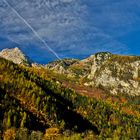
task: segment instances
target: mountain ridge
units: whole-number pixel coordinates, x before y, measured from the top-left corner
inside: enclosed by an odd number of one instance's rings
[[[22,64],[23,65],[30,66],[32,62],[33,64],[33,61],[27,56],[17,47],[13,48],[8,49],[7,47],[7,49],[3,49],[0,53],[0,57],[2,57],[8,60],[12,61],[17,64]]]
[[[9,55],[3,56],[5,55],[0,55],[7,59],[12,60],[16,63],[26,65],[33,67],[39,68],[43,67],[47,70],[51,70],[59,74],[64,74],[66,77],[73,78],[77,79],[77,81],[83,81],[82,84],[86,86],[90,86],[103,89],[104,90],[112,94],[126,94],[134,96],[139,96],[140,94],[140,87],[139,89],[140,81],[140,57],[136,56],[124,56],[120,55],[112,54],[109,52],[99,52],[86,58],[82,60],[74,59],[67,59],[57,60],[49,63],[45,65],[41,65],[36,63],[32,63],[25,56],[18,48],[14,48],[13,50],[12,48],[9,56],[12,56],[12,58],[6,57]],[[8,52],[9,54],[10,49],[1,51],[0,54],[5,54],[3,53]]]
[[[125,58],[111,54],[106,52],[93,55],[86,59],[81,61],[79,60],[74,60],[66,59],[64,63],[60,61],[56,61],[51,64],[49,64],[50,68],[46,68],[46,66],[36,64],[36,66],[28,66],[21,64],[16,64],[10,61],[0,57],[0,127],[0,139],[8,140],[9,139],[29,140],[34,139],[46,140],[51,139],[68,139],[72,140],[75,139],[79,140],[90,139],[105,139],[109,138],[124,139],[139,139],[140,115],[139,111],[140,107],[140,96],[132,93],[134,87],[131,85],[127,92],[124,85],[120,89],[117,84],[111,88],[113,82],[110,80],[114,79],[117,83],[124,81],[127,85],[130,79],[134,80],[128,72],[134,71],[135,66],[140,67],[135,64],[135,62],[139,61],[139,57],[125,57]],[[124,89],[123,93],[117,92],[117,94],[111,93],[113,90]],[[132,62],[132,67],[131,71],[127,71],[128,69],[127,65],[131,66]],[[59,71],[59,66],[64,67],[63,71]],[[117,71],[122,69],[122,72],[117,75]],[[120,79],[116,81],[115,76]],[[108,76],[106,80],[104,75]],[[136,87],[134,92],[138,91]],[[116,71],[114,73],[114,66]],[[126,61],[128,64],[125,65]],[[49,69],[54,68],[56,69]]]

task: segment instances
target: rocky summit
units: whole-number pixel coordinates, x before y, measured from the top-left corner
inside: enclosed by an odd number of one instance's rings
[[[8,60],[12,61],[17,64],[28,65],[28,67],[31,63],[31,60],[17,47],[14,48],[1,50],[3,51],[0,52],[0,57],[2,57]]]
[[[60,65],[60,62],[52,68],[55,72],[62,73],[62,72],[66,74],[73,77],[84,78],[86,82],[85,81],[84,85],[103,89],[103,90],[115,95],[122,94],[132,95],[133,96],[140,95],[140,57],[136,56],[124,56],[112,54],[108,52],[102,52],[98,53],[94,54],[96,55],[91,55],[91,56],[83,60],[75,61],[69,65],[68,65],[66,69],[65,69],[64,65]],[[54,64],[54,63],[55,62],[51,63]],[[50,63],[49,66],[51,65],[52,66]]]
[[[11,49],[5,49],[0,52],[0,57],[2,57],[8,60],[10,60],[17,64],[20,64],[28,66],[37,67],[42,67],[48,70],[54,71],[56,73],[65,75],[66,77],[73,78],[77,79],[77,81],[81,81],[83,80],[82,84],[86,86],[90,86],[94,88],[95,87],[103,90],[109,93],[117,95],[122,94],[130,95],[135,96],[140,95],[140,57],[138,56],[124,56],[112,54],[109,52],[100,52],[82,60],[74,59],[67,59],[59,60],[52,62],[49,63],[45,65],[41,65],[36,63],[32,63],[32,62],[18,47]]]
[[[126,94],[135,96],[136,95],[140,95],[140,57],[136,56],[125,56],[115,55],[108,53],[101,53],[94,55],[94,62],[92,66],[91,71],[88,77],[92,81],[88,84],[99,88],[101,88],[113,94],[117,94],[115,95],[122,94]]]

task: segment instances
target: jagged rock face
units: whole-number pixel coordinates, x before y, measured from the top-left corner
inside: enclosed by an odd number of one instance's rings
[[[92,67],[91,72],[89,76],[90,80],[92,77],[92,81],[88,84],[94,86],[99,87],[113,94],[126,94],[134,96],[136,95],[140,95],[140,57],[132,56],[125,56],[111,55],[105,54],[105,59],[102,59],[98,58],[103,62],[99,62],[99,66],[98,64],[97,57],[95,55],[95,60]]]
[[[59,60],[52,62],[48,63],[45,67],[45,68],[56,71],[58,73],[67,73],[68,72],[68,68],[75,63],[79,61],[80,60],[74,59],[62,59],[64,60]]]
[[[9,49],[5,49],[0,52],[0,57],[2,57],[8,60],[12,61],[17,64],[20,64],[29,66],[31,64],[31,60],[29,60],[29,58],[23,54],[19,48],[15,47],[16,48]]]
[[[88,76],[89,79],[92,79],[94,77],[96,70],[97,72],[100,68],[106,61],[107,60],[111,57],[111,53],[107,52],[100,52],[102,53],[98,53],[94,55],[92,55],[93,63],[91,67],[91,72]]]
[[[58,73],[62,74],[62,73],[67,75],[69,77],[86,77],[90,72],[93,61],[93,57],[92,59],[93,56],[91,56],[85,59],[80,61],[81,60],[75,59],[65,59],[52,62],[46,65],[46,68],[49,69],[50,69]]]
[[[108,52],[104,52],[98,53],[87,58],[83,60],[71,59],[67,59],[55,61],[46,65],[45,66],[34,63],[27,57],[22,53],[20,49],[16,47],[17,48],[9,49],[5,49],[0,52],[0,57],[10,60],[17,64],[20,64],[28,66],[36,67],[40,68],[41,67],[45,67],[46,69],[53,70],[58,73],[65,74],[69,77],[73,77],[78,79],[82,78],[86,78],[87,80],[88,81],[84,84],[87,86],[91,85],[92,86],[100,88],[112,94],[125,94],[135,96],[139,95],[140,97],[140,57],[132,56],[124,56],[114,55]]]

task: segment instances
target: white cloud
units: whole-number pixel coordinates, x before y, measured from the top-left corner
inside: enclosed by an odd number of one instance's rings
[[[116,37],[122,36],[128,32],[135,30],[135,26],[140,20],[139,15],[135,13],[137,13],[137,9],[140,8],[140,5],[137,0],[133,0],[133,2],[128,0],[105,0],[107,1],[101,0],[50,0],[7,0],[29,23],[38,33],[54,50],[59,52],[62,56],[63,51],[67,54],[80,55],[84,55],[90,54],[98,50],[102,51],[109,50],[116,53],[120,50],[127,50],[128,48],[125,44],[121,43]],[[13,41],[17,42],[23,46],[29,43],[41,45],[37,47],[42,47],[40,42],[34,35],[28,27],[12,12],[10,8],[5,5],[1,0],[0,3],[0,36],[4,36],[5,38],[9,38]]]

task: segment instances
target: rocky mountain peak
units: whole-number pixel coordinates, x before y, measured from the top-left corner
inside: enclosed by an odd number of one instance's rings
[[[57,71],[59,73],[66,73],[68,68],[75,63],[79,62],[79,60],[75,59],[66,59],[68,58],[61,60],[57,60],[53,62],[48,63],[45,67],[45,68]]]
[[[5,49],[0,52],[0,57],[2,57],[11,61],[12,61],[17,64],[22,64],[27,66],[38,67],[44,67],[45,69],[52,70],[57,73],[60,74],[64,74],[68,77],[77,78],[77,80],[80,80],[80,78],[85,80],[84,85],[89,86],[100,88],[112,94],[125,94],[134,96],[138,95],[139,97],[140,93],[140,57],[136,56],[129,56],[115,55],[108,52],[100,52],[90,56],[89,57],[82,60],[73,59],[69,59],[57,60],[53,62],[51,62],[44,66],[36,63],[31,63],[30,59],[26,56],[22,52],[18,47],[10,49]]]
[[[95,55],[95,60],[92,66],[91,71],[91,72],[88,77],[91,81],[90,83],[92,86],[99,87],[112,94],[126,94],[134,96],[139,95],[140,95],[140,57],[136,56],[128,56],[114,55],[107,54],[104,58],[102,62],[103,63],[98,63],[98,60],[101,60],[102,57],[96,57],[101,55]],[[97,59],[98,58],[100,59]]]
[[[102,65],[100,64],[104,63],[104,61],[108,60],[111,56],[112,54],[109,52],[101,52],[97,53],[93,56],[95,56],[95,60],[97,65]]]
[[[111,58],[112,54],[109,52],[100,52],[95,54],[91,56],[89,57],[91,57],[93,62],[91,68],[91,72],[88,76],[89,79],[92,79],[94,76],[96,71],[98,71],[103,64],[109,59]]]
[[[12,61],[17,64],[30,65],[31,64],[31,60],[26,56],[25,55],[18,47],[14,47],[16,48],[4,49],[0,52],[0,57],[2,57],[8,60]]]

